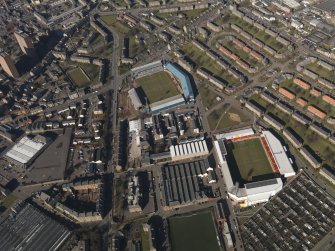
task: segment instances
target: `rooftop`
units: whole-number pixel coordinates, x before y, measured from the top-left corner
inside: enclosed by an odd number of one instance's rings
[[[46,144],[46,141],[44,137],[38,135],[33,138],[30,138],[26,136],[23,137],[4,155],[20,163],[25,164],[29,162]]]

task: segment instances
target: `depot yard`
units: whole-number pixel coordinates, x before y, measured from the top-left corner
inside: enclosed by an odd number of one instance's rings
[[[137,79],[135,81],[140,88],[141,86],[141,88],[145,95],[148,99],[149,103],[153,103],[159,101],[178,95],[179,93],[175,84],[168,74],[168,73],[167,73],[163,71]]]
[[[220,251],[220,250],[216,236],[217,236],[216,230],[213,219],[212,213],[209,211],[199,213],[190,215],[180,216],[176,216],[169,219],[169,229],[170,237],[172,244],[171,250],[178,251],[202,251],[206,250],[215,251]]]
[[[252,181],[252,177],[274,173],[265,151],[262,145],[260,138],[254,138],[240,141],[230,142],[227,145],[229,167],[234,169],[232,173],[236,172],[237,169],[243,181]]]
[[[232,85],[238,83],[238,80],[231,76],[227,71],[222,69],[216,62],[209,57],[203,52],[198,49],[193,45],[190,43],[186,45],[181,49],[188,55],[190,59],[198,65],[198,67],[203,67],[205,68],[217,76],[221,78],[227,82],[227,83]]]
[[[77,68],[70,70],[66,73],[74,84],[80,87],[88,85],[90,83],[90,79],[89,78],[81,68]]]

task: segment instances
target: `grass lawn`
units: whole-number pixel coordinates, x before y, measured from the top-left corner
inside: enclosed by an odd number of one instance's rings
[[[254,26],[235,16],[231,15],[227,18],[227,21],[231,24],[236,24],[241,27],[244,31],[246,31],[250,33],[255,37],[262,41],[263,42],[267,45],[276,50],[277,52],[282,53],[286,51],[287,50],[287,46],[285,46],[279,42],[274,38],[266,33],[265,32],[265,31],[260,30]]]
[[[236,162],[231,166],[238,168],[241,178],[246,181],[252,181],[252,177],[262,175],[269,174],[273,173],[273,171],[265,151],[259,138],[252,139],[246,140],[230,143],[228,147],[230,152],[233,154],[233,159],[230,155],[230,162]]]
[[[213,92],[211,91],[203,85],[198,85],[198,87],[197,87],[201,97],[202,102],[204,106],[205,107],[209,109],[210,109],[219,103],[216,99],[217,95]]]
[[[211,251],[220,251],[216,235],[217,235],[211,212],[207,211],[206,212],[196,213],[198,214],[187,216],[178,216],[169,218],[169,229],[170,237],[172,244],[171,250],[176,251],[202,251],[206,250]]]
[[[225,109],[223,106],[219,108],[214,110],[207,116],[207,120],[210,128],[212,131],[215,130],[218,123],[221,117],[225,111]]]
[[[149,236],[149,234],[142,229],[141,232],[141,243],[142,249],[140,250],[145,251],[150,251]]]
[[[14,195],[10,194],[11,195],[6,196],[8,197],[1,195],[0,200],[2,206],[6,208],[12,207],[11,206],[17,199]]]
[[[149,103],[153,103],[159,101],[178,95],[179,93],[175,85],[169,75],[165,72],[161,71],[154,74],[137,79],[135,81],[141,88],[145,94],[148,99]]]
[[[335,71],[330,71],[325,68],[321,66],[316,63],[312,63],[307,65],[306,64],[306,68],[315,72],[320,75],[320,76],[333,82],[335,81]]]
[[[186,45],[181,49],[192,59],[190,60],[194,61],[199,67],[203,67],[210,71],[217,76],[223,79],[230,84],[235,84],[239,81],[230,75],[229,75],[227,71],[222,69],[216,62],[209,57],[203,52],[198,49],[190,43]]]
[[[230,108],[222,117],[217,127],[217,130],[227,129],[238,125],[243,122],[246,122],[248,119],[246,115],[239,110],[234,108]]]
[[[67,73],[69,77],[76,85],[80,87],[84,86],[89,85],[90,81],[90,80],[86,74],[85,74],[81,68],[74,68],[76,69],[69,70]]]
[[[117,16],[116,15],[112,15],[110,16],[101,16],[101,20],[107,25],[113,29],[114,29],[118,32],[124,34],[128,33],[131,30],[126,25],[121,22],[117,20]]]

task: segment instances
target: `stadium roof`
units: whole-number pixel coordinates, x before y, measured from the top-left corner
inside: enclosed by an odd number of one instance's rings
[[[226,139],[228,140],[234,138],[245,136],[254,135],[254,132],[252,128],[246,128],[248,129],[239,130],[227,133],[219,134],[216,135],[216,138],[219,139]]]
[[[234,186],[234,185],[230,171],[225,157],[227,154],[226,147],[225,149],[224,141],[221,139],[214,141],[214,144],[220,164],[222,173],[225,180],[226,185],[229,192]]]
[[[159,61],[155,61],[151,63],[136,67],[131,69],[132,72],[143,71],[144,71],[156,66],[162,65],[162,64],[161,60],[157,60]]]
[[[155,114],[168,109],[184,104],[185,102],[184,97],[183,99],[182,95],[177,95],[170,98],[165,99],[161,101],[156,102],[150,105],[151,112]]]
[[[183,91],[184,96],[188,99],[194,99],[194,95],[190,80],[187,74],[183,72],[183,71],[173,64],[171,63],[167,63],[165,66],[174,76],[178,78],[181,84]]]
[[[280,191],[283,185],[282,180],[279,178],[275,178],[277,179],[272,179],[245,184],[246,191],[248,196],[250,195],[254,195],[258,194],[265,193],[273,191],[275,192]]]
[[[32,139],[26,136],[25,136],[19,140],[5,155],[5,156],[10,158],[20,163],[25,164],[29,162],[46,144],[46,143],[45,139],[41,141],[41,136],[39,137],[36,136],[34,139]]]
[[[277,165],[279,169],[280,173],[286,177],[294,176],[296,173],[293,168],[280,141],[269,131],[263,131],[263,135],[264,135],[267,142],[275,159]]]

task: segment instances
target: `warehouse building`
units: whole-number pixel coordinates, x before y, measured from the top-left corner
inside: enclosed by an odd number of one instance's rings
[[[43,250],[60,250],[63,244],[68,240],[72,233],[64,226],[30,204],[26,203],[17,205],[13,210],[12,217],[7,217],[0,225],[0,250],[24,250],[28,251]]]
[[[36,135],[35,137],[31,137],[25,136],[20,139],[4,154],[4,158],[15,165],[23,168],[23,167],[27,168],[32,162],[41,152],[47,145],[48,141],[48,139],[40,135]]]
[[[170,150],[171,156],[172,161],[177,161],[181,160],[190,159],[198,157],[207,156],[209,153],[206,141],[204,140],[200,140],[198,141],[194,141],[170,146]]]
[[[197,161],[189,162],[173,165],[166,165],[161,168],[160,176],[163,184],[162,196],[163,198],[163,206],[167,209],[171,209],[184,206],[192,205],[196,203],[200,203],[208,200],[208,197],[212,197],[212,191],[210,187],[205,185],[202,177],[206,174],[209,167],[207,160],[201,160]]]

